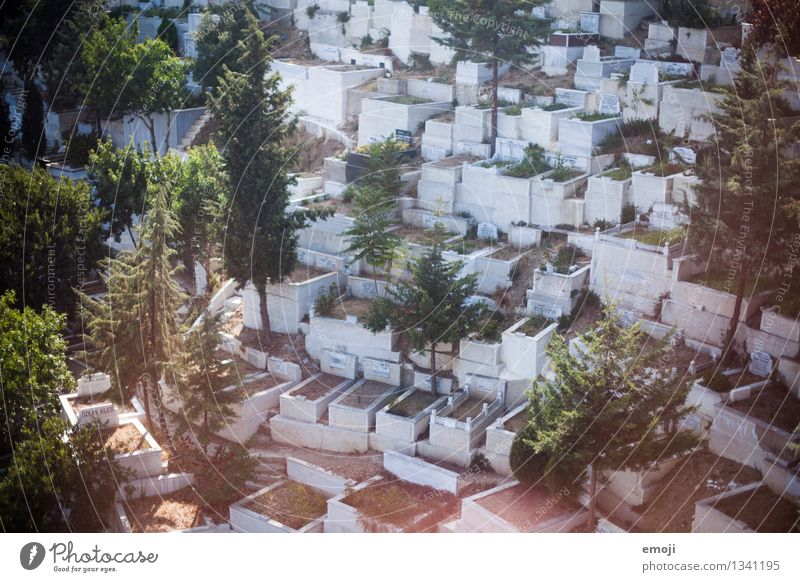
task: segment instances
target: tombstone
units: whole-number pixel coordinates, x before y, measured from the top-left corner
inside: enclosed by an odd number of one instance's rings
[[[389,379],[391,376],[391,371],[388,362],[382,361],[373,361],[371,364],[371,372],[373,376]]]
[[[583,57],[583,61],[596,62],[601,62],[601,52],[599,48],[595,45],[589,45],[584,48]]]
[[[329,352],[329,366],[332,368],[342,369],[346,369],[348,356],[345,354],[334,352]]]
[[[638,320],[636,313],[630,310],[618,309],[618,312],[620,316],[620,325],[626,327],[630,327],[634,325]]]
[[[412,132],[406,130],[400,129],[395,129],[395,139],[398,141],[403,142],[407,144],[412,144]]]
[[[364,281],[361,286],[361,290],[362,294],[368,297],[377,297],[378,294],[377,289],[377,283],[373,281]]]
[[[599,32],[600,14],[596,12],[581,12],[580,15],[579,27],[581,32],[593,34],[598,34]]]
[[[573,107],[584,107],[585,105],[586,92],[577,90],[558,88],[555,91],[555,102]]]
[[[641,55],[641,50],[636,48],[627,46],[617,45],[614,50],[614,57],[622,59],[639,59]]]
[[[535,6],[532,10],[532,16],[539,19],[544,19],[548,18],[548,8],[545,6]]]
[[[636,63],[631,67],[630,74],[630,81],[633,82],[651,84],[655,84],[659,82],[659,70],[656,63],[648,61],[641,61]]]
[[[598,109],[600,114],[618,115],[621,110],[620,95],[605,93],[601,95],[601,100]]]
[[[696,162],[696,153],[691,148],[685,147],[676,147],[671,150],[670,157],[670,162],[682,162],[693,166]]]
[[[751,354],[748,370],[752,373],[762,377],[767,377],[771,374],[773,367],[773,363],[772,358],[769,353],[762,351],[753,351]]]
[[[77,423],[80,427],[90,423],[96,423],[102,426],[106,424],[110,426],[116,426],[119,422],[118,412],[112,403],[106,402],[85,407],[78,412],[77,419]]]
[[[549,262],[547,262],[545,266],[545,272],[548,273],[554,273],[555,271],[555,269],[553,265]]]
[[[520,103],[522,99],[522,92],[520,89],[505,87],[498,87],[498,100],[505,101],[516,104]]]
[[[666,62],[662,64],[662,72],[667,75],[678,76],[690,76],[694,70],[694,66],[690,63],[674,62]]]
[[[477,229],[477,234],[478,238],[485,239],[498,240],[498,232],[497,228],[494,224],[490,223],[479,223]]]
[[[723,62],[730,64],[739,64],[739,49],[730,46],[722,50],[722,58]]]

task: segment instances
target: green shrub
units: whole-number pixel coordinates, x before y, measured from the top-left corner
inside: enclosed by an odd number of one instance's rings
[[[337,283],[332,283],[327,290],[323,289],[319,290],[314,306],[316,315],[325,317],[331,314],[338,298],[338,287]]]
[[[547,458],[544,454],[536,453],[524,440],[532,440],[535,436],[534,430],[528,425],[515,436],[510,450],[509,463],[515,479],[526,485],[532,485],[541,482],[544,476],[547,464]]]
[[[314,4],[306,7],[306,14],[309,19],[314,19],[316,15],[316,13],[320,10],[320,6],[318,4]]]
[[[702,384],[717,393],[724,393],[729,392],[732,388],[731,382],[729,378],[716,369],[703,375]]]
[[[621,217],[621,223],[626,224],[632,222],[636,219],[636,208],[633,204],[629,203],[622,208]]]

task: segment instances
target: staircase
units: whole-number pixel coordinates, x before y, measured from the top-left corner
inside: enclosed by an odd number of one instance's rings
[[[178,145],[178,149],[180,152],[184,152],[190,147],[197,136],[206,124],[211,118],[210,112],[207,109],[190,127]]]

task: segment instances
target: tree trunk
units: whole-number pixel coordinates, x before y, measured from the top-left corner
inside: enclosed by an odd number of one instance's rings
[[[497,97],[498,89],[498,63],[496,59],[494,59],[492,65],[492,95],[491,112],[490,149],[492,156],[495,154],[495,142],[497,134],[498,106],[498,101]]]
[[[151,146],[151,151],[152,155],[156,158],[160,157],[160,149],[156,142],[156,137],[154,125],[154,122],[146,116],[138,116],[147,128],[149,132],[152,141]]]
[[[587,528],[591,529],[595,527],[596,503],[597,477],[597,473],[594,462],[590,466],[591,475],[590,478],[590,497],[587,521]]]
[[[144,401],[144,405],[148,430],[152,430],[153,425],[150,407],[149,386],[145,384],[139,384],[143,386],[142,395]]]
[[[203,449],[204,453],[207,453],[208,444],[209,440],[208,415],[208,411],[204,409],[204,414],[203,437]]]
[[[135,249],[138,249],[138,243],[134,235],[134,233],[131,227],[132,226],[127,226],[127,230],[131,239],[133,245]]]
[[[437,389],[436,366],[436,346],[435,342],[431,344],[431,354],[430,358],[431,376],[431,388],[433,396],[437,396]]]
[[[99,111],[96,114],[96,128],[98,140],[102,140],[103,135],[102,134],[103,125]]]
[[[746,270],[742,267],[736,293],[736,298],[729,328],[727,332],[722,353],[721,362],[725,363],[729,362],[733,354],[734,341],[738,327],[745,288],[746,276]]]
[[[267,304],[267,293],[265,288],[264,290],[258,291],[259,295],[259,302],[261,321],[263,336],[265,337],[267,345],[272,343],[272,335],[270,321]]]

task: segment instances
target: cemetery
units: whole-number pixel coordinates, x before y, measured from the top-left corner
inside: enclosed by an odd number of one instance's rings
[[[230,506],[230,524],[234,531],[244,533],[322,533],[326,511],[327,499],[323,494],[306,485],[292,481],[279,481],[260,490]]]
[[[719,533],[769,532],[774,533],[800,533],[800,521],[795,506],[777,496],[761,483],[757,482],[735,490],[723,493],[698,501],[695,505],[695,513],[692,528],[692,532]]]
[[[614,304],[623,328],[638,323],[651,340],[663,340],[668,354],[656,367],[689,390],[682,424],[703,442],[688,453],[655,457],[633,469],[597,470],[597,531],[732,532],[798,532],[797,506],[800,501],[800,329],[796,299],[787,290],[797,248],[783,230],[778,242],[787,257],[747,276],[747,285],[738,294],[729,262],[738,250],[730,237],[708,246],[695,230],[717,221],[697,219],[709,199],[707,165],[717,140],[728,135],[716,116],[728,114],[725,98],[744,68],[748,21],[722,12],[715,26],[699,30],[646,0],[556,0],[524,11],[546,21],[541,45],[524,48],[532,59],[501,59],[493,74],[491,54],[458,61],[429,6],[408,0],[269,0],[255,9],[255,26],[278,39],[267,62],[277,90],[287,91],[286,117],[303,129],[271,150],[282,168],[259,159],[258,187],[235,175],[228,145],[218,147],[220,176],[190,176],[173,194],[204,199],[170,200],[170,211],[195,238],[170,237],[169,265],[191,267],[192,273],[169,274],[182,289],[173,336],[180,345],[211,316],[220,315],[220,342],[208,355],[225,373],[225,385],[211,396],[233,396],[203,456],[240,444],[259,465],[214,518],[207,515],[193,470],[171,470],[173,429],[197,449],[198,439],[183,435],[187,405],[168,371],[160,368],[155,396],[140,384],[117,387],[139,395],[120,405],[105,364],[78,378],[76,393],[58,393],[59,414],[68,425],[91,429],[134,478],[115,499],[112,529],[123,532],[226,531],[245,533],[381,532],[584,532],[590,504],[589,469],[573,489],[551,491],[542,484],[526,486],[512,468],[512,446],[530,420],[531,383],[558,377],[557,333],[565,339],[571,356],[580,355],[604,305]],[[93,166],[68,154],[72,135],[106,138],[117,149],[157,142],[142,166],[145,193],[159,189],[147,163],[169,158],[177,169],[201,146],[224,143],[235,105],[222,100],[216,72],[180,73],[181,100],[149,110],[60,106],[44,91],[43,155],[14,154],[22,166],[42,165],[60,184],[87,182],[94,205],[115,211]],[[421,289],[414,264],[431,256],[436,227],[442,227],[442,266],[458,264],[457,277],[475,276],[475,284],[454,307],[459,316],[478,304],[486,310],[452,337],[427,337],[424,322],[407,325],[401,316],[426,310],[428,297],[409,299],[396,292],[406,284]],[[178,35],[172,56],[187,65],[208,57],[204,26],[226,26],[226,4],[199,2],[177,18],[162,16],[163,6],[120,11],[136,28],[135,46],[159,37],[170,22]],[[274,255],[294,268],[279,274],[255,251],[249,275],[234,255],[272,238],[282,212],[294,222]],[[150,248],[133,236],[150,228],[149,211],[121,225],[102,222],[104,242],[116,253]],[[17,112],[25,83],[9,73],[3,98]],[[292,177],[276,208],[265,176]],[[233,183],[258,191],[259,203],[240,207]],[[779,81],[800,71],[797,58],[780,55]],[[779,121],[800,109],[797,92],[781,85],[787,103]],[[376,194],[390,210],[374,219],[363,194]],[[111,279],[94,300],[113,298]],[[164,426],[150,423],[164,404]],[[289,155],[309,158],[296,168]],[[93,358],[107,346],[89,345]]]
[[[574,499],[567,490],[552,494],[543,486],[525,487],[514,480],[461,500],[461,516],[455,527],[457,532],[474,533],[567,533],[585,520],[585,512],[575,505]]]
[[[453,516],[458,510],[458,499],[448,492],[393,479],[380,475],[376,476],[356,486],[350,491],[329,499],[324,529],[325,533],[410,532],[424,532],[437,531],[437,526]]]

